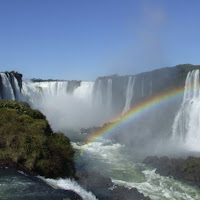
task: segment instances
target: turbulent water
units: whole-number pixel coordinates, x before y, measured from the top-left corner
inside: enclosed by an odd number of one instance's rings
[[[155,173],[155,169],[148,168],[144,165],[136,158],[134,158],[134,151],[131,151],[121,144],[115,143],[109,140],[101,140],[91,144],[87,144],[73,143],[74,147],[78,150],[85,149],[81,154],[77,156],[77,164],[79,168],[83,168],[90,172],[94,171],[98,172],[106,176],[111,177],[113,182],[118,185],[122,185],[129,188],[137,188],[141,192],[153,200],[200,200],[200,189],[194,185],[187,184],[173,179],[173,178],[161,176]]]
[[[130,127],[127,132],[122,134],[119,140],[129,142],[129,147],[109,140],[101,140],[90,144],[78,143],[73,143],[77,153],[76,165],[78,169],[84,168],[90,172],[95,171],[112,178],[113,182],[118,185],[122,185],[129,188],[135,187],[141,192],[155,200],[186,200],[191,199],[200,200],[200,189],[194,185],[175,180],[173,178],[161,176],[155,173],[155,169],[148,168],[138,160],[135,144],[147,154],[147,144],[155,149],[158,142],[158,138],[162,138],[165,143],[167,142],[168,147],[180,146],[186,151],[192,151],[199,152],[200,148],[199,144],[200,138],[199,132],[200,128],[200,92],[199,87],[200,79],[199,70],[195,70],[188,73],[185,83],[185,90],[182,103],[177,100],[179,107],[173,104],[164,105],[155,112],[150,112],[135,121]],[[34,108],[41,110],[47,117],[54,130],[64,130],[68,129],[77,131],[81,128],[86,128],[100,125],[111,120],[116,115],[123,115],[131,108],[134,103],[143,98],[147,98],[156,93],[163,90],[152,75],[127,76],[122,78],[113,76],[106,78],[98,78],[95,82],[85,81],[49,81],[39,82],[23,81],[21,87],[18,79],[12,74],[4,73],[0,73],[0,99],[22,100],[27,102]],[[90,191],[86,191],[73,180],[65,179],[54,180],[41,178],[44,182],[42,182],[31,179],[24,175],[0,169],[0,199],[16,200],[21,199],[33,200],[37,199],[45,200],[50,198],[55,199],[65,198],[65,190],[69,189],[74,191],[85,199],[93,200],[97,198]],[[45,182],[56,189],[60,188],[59,195],[56,191],[44,184]],[[80,155],[78,151],[84,149]],[[163,78],[157,76],[158,80]]]
[[[77,183],[76,181],[68,179],[57,179],[59,180],[51,179],[45,179],[41,177],[40,178],[48,184],[52,186],[53,188],[57,189],[70,190],[75,192],[81,196],[84,200],[97,200],[97,198],[92,193],[85,190],[78,184]]]
[[[86,191],[74,181],[69,179],[51,180],[53,179],[45,179],[41,177],[37,178],[38,177],[32,177],[28,176],[21,172],[10,169],[0,169],[0,199],[3,200],[69,200],[71,199],[67,190],[75,191],[78,194],[85,200],[96,200],[96,197],[92,194],[91,193]]]
[[[180,145],[184,146],[184,148],[190,151],[200,151],[200,146],[199,144],[200,140],[200,136],[199,132],[200,128],[200,117],[199,113],[200,109],[200,90],[199,86],[200,82],[199,74],[199,70],[195,70],[188,73],[185,84],[185,88],[183,101],[179,110],[175,118],[173,125],[172,136],[172,141],[173,139],[176,143],[180,143]]]

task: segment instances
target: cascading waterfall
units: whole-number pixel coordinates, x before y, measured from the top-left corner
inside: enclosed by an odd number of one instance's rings
[[[144,97],[144,77],[142,77],[142,83],[141,92],[141,96]]]
[[[37,82],[33,83],[34,87],[41,90],[45,96],[53,96],[62,94],[66,94],[67,90],[67,88],[68,82],[66,81],[51,81],[49,82]]]
[[[16,100],[19,101],[23,100],[20,98],[22,97],[21,94],[21,90],[18,83],[17,79],[14,75],[13,77],[14,78],[15,92]]]
[[[79,114],[88,114],[88,121],[91,120],[91,122],[86,124],[82,123],[79,125],[85,127],[83,128],[94,126],[100,126],[107,122],[111,121],[116,116],[124,115],[133,105],[135,103],[142,101],[143,99],[152,95],[152,88],[154,93],[159,92],[163,87],[155,87],[158,85],[155,81],[155,77],[152,73],[146,74],[141,74],[134,76],[126,76],[122,77],[118,76],[102,77],[98,78],[95,82],[83,81],[37,81],[33,82],[28,80],[22,82],[21,77],[15,74],[9,73],[1,73],[0,80],[0,94],[2,99],[9,99],[28,102],[32,108],[41,110],[47,117],[50,121],[49,113],[54,109],[52,113],[56,113],[58,117],[70,123],[72,117],[73,119],[72,125],[77,125],[82,121],[83,121]],[[63,117],[65,115],[70,115],[70,119]],[[60,117],[58,113],[62,114]],[[54,119],[53,115],[51,119]]]
[[[138,76],[137,86],[135,85],[136,76],[124,77],[122,79],[114,76],[107,78],[98,78],[95,82],[83,81],[41,81],[36,82],[28,81],[24,81],[19,83],[20,79],[17,79],[14,74],[10,73],[1,73],[0,98],[3,99],[8,99],[20,101],[25,101],[29,103],[33,108],[40,109],[43,104],[48,104],[49,100],[55,97],[62,97],[67,100],[68,98],[72,96],[85,104],[94,111],[98,115],[106,119],[104,120],[110,121],[113,117],[117,115],[124,114],[131,108],[132,104],[133,95],[137,98],[142,98],[145,96],[145,92],[144,92],[147,79],[144,79],[144,76]],[[152,87],[152,82],[150,84]],[[139,86],[139,90],[137,89]]]
[[[2,95],[2,99],[8,99],[15,100],[15,98],[14,91],[12,87],[11,82],[6,74],[7,73],[0,73],[1,79],[2,77],[2,83],[3,87],[2,91],[3,89]]]
[[[200,133],[199,135],[200,127],[200,116],[199,112],[200,108],[200,86],[199,88],[200,81],[199,74],[199,70],[194,70],[190,72],[189,72],[186,79],[185,83],[185,87],[183,101],[179,110],[174,120],[174,122],[172,128],[172,138],[175,142],[179,142],[181,144],[186,148],[189,150],[194,151],[200,151],[200,145],[199,147],[200,137]]]
[[[84,102],[90,105],[91,107],[92,105],[93,100],[92,97],[94,96],[92,96],[94,84],[94,82],[90,82],[82,81],[79,87],[76,88],[73,93],[73,96],[78,98]]]
[[[108,115],[110,115],[112,111],[112,79],[108,79],[107,88],[107,107]]]
[[[153,91],[153,83],[151,78],[150,85],[150,89],[149,96],[151,96]]]
[[[51,81],[37,82],[33,82],[29,81],[27,82],[23,82],[21,95],[23,100],[28,102],[29,103],[35,108],[37,108],[37,104],[39,103],[40,104],[45,101],[48,101],[48,99],[54,97],[62,95],[66,95],[67,91],[68,82],[66,81]]]
[[[126,100],[124,108],[122,114],[124,114],[130,109],[132,97],[133,97],[133,88],[135,83],[135,79],[137,78],[131,76],[130,78],[129,76],[128,83],[126,91]]]
[[[96,91],[94,91],[95,95],[94,93],[94,104],[98,106],[98,104],[103,104],[103,93],[102,95],[103,91],[102,93],[103,84],[102,80],[99,79],[97,84]]]

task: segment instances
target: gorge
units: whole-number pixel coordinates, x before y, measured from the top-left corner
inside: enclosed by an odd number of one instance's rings
[[[173,67],[169,67],[134,75],[121,76],[115,75],[104,77],[100,77],[93,81],[80,81],[40,80],[36,79],[28,80],[22,80],[22,75],[15,72],[5,72],[0,73],[0,99],[8,99],[27,102],[32,108],[37,109],[45,114],[54,131],[61,131],[71,139],[73,145],[77,152],[76,159],[76,166],[78,171],[97,172],[104,176],[111,178],[113,183],[119,186],[124,186],[128,188],[136,188],[146,196],[148,196],[152,199],[199,199],[200,195],[199,188],[195,185],[178,181],[156,174],[154,169],[149,168],[140,162],[147,156],[152,155],[166,155],[172,157],[185,157],[188,155],[199,155],[200,150],[199,145],[200,138],[198,132],[200,124],[199,111],[200,107],[199,72],[200,66],[188,65],[181,65]],[[80,130],[85,130],[96,127],[100,129],[106,123],[114,123],[118,120],[124,122],[104,135],[97,136],[91,143],[85,142],[94,132],[89,133]],[[123,121],[130,110],[139,105],[147,105],[145,108],[141,109],[135,114]],[[49,180],[45,180],[52,185],[59,185],[59,181]],[[92,192],[98,197],[97,193]],[[66,183],[65,179],[62,184]],[[94,197],[87,197],[90,199]]]

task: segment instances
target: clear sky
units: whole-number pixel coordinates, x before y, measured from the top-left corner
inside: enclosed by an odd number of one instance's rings
[[[26,78],[62,79],[93,80],[100,76],[115,74],[121,75],[134,74],[158,68],[186,63],[196,64],[200,64],[200,0],[0,0],[0,71],[15,70],[23,74]]]

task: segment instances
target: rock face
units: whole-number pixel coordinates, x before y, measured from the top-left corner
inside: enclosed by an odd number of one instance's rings
[[[131,95],[130,99],[130,107],[131,107],[139,102],[144,100],[161,92],[169,90],[173,88],[184,86],[186,77],[188,72],[195,69],[199,69],[200,67],[199,65],[184,64],[182,65],[178,65],[174,67],[167,67],[155,70],[134,75],[120,76],[115,75],[111,76],[99,77],[95,82],[94,91],[96,91],[101,87],[101,93],[105,95],[102,97],[104,102],[105,102],[107,87],[109,78],[112,82],[112,97],[114,100],[111,105],[117,110],[118,108],[118,113],[124,109],[126,103],[128,86],[130,86]]]
[[[82,173],[78,175],[79,180],[78,181],[78,182],[81,186],[87,190],[91,191],[98,199],[103,200],[112,200],[110,199],[117,200],[150,200],[150,198],[148,197],[146,197],[135,188],[129,189],[122,186],[120,186],[114,185],[111,179],[103,176],[98,173],[94,172],[89,173],[91,174]]]
[[[39,111],[30,109],[26,103],[18,103],[14,101],[6,100],[1,100],[0,103],[0,166],[12,166],[26,171],[31,174],[38,174],[42,176],[52,178],[63,177],[73,177],[75,173],[74,160],[74,151],[70,143],[69,139],[60,133],[53,133],[53,132],[44,115]]]
[[[182,159],[169,159],[167,156],[159,158],[156,156],[148,156],[143,162],[144,164],[148,164],[156,168],[156,172],[164,176],[172,176],[177,179],[188,181],[196,182],[200,183],[200,157],[193,157],[189,156],[186,160]]]

